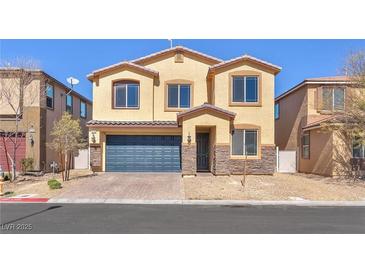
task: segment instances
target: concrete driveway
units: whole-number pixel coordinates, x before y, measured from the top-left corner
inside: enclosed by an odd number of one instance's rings
[[[82,179],[79,183],[73,186],[68,190],[53,198],[91,198],[104,199],[113,198],[117,199],[158,200],[165,200],[184,199],[184,193],[181,175],[180,173],[126,173],[113,172],[109,173],[100,173],[96,176]]]

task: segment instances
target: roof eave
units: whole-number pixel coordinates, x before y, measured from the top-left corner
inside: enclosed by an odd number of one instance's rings
[[[275,102],[280,100],[285,97],[293,93],[300,88],[306,85],[313,84],[331,85],[335,84],[342,85],[350,85],[355,83],[352,81],[335,80],[319,81],[312,81],[304,80],[292,88],[275,98]]]
[[[245,62],[245,61],[254,63],[260,66],[265,68],[270,71],[271,71],[276,75],[280,72],[282,68],[278,66],[272,65],[268,63],[255,59],[257,58],[246,57],[248,56],[226,62],[222,62],[222,65],[218,64],[209,68],[208,75],[213,75],[218,74],[220,70],[224,71],[225,68],[228,68],[237,64],[241,62]]]
[[[87,75],[87,79],[91,81],[93,81],[95,77],[97,77],[103,74],[108,72],[119,68],[120,69],[124,67],[130,68],[141,72],[151,76],[154,77],[159,77],[159,72],[149,69],[138,66],[140,65],[134,64],[130,64],[130,62],[126,63],[124,63],[107,67],[103,68],[105,69],[100,69],[93,72]]]

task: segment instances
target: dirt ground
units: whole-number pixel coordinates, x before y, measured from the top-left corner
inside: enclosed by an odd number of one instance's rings
[[[61,174],[56,174],[54,177],[52,174],[48,173],[43,176],[36,177],[34,176],[19,176],[16,182],[10,183],[9,181],[5,182],[4,188],[4,192],[9,194],[1,197],[12,197],[24,194],[30,194],[30,197],[34,197],[51,198],[60,194],[68,190],[76,184],[80,184],[83,178],[98,176],[89,170],[70,170],[70,180],[66,182],[62,182]],[[62,184],[62,189],[50,189],[47,183],[49,180],[55,178]]]
[[[182,179],[186,199],[213,200],[211,199],[224,200],[311,200],[319,201],[323,200],[348,201],[365,201],[365,181],[354,182],[308,174],[276,174],[272,176],[265,176],[251,175],[247,176],[247,181],[244,190],[241,185],[241,180],[242,176],[215,176],[203,173],[193,177]],[[31,197],[38,197],[51,198],[71,191],[74,189],[82,189],[84,183],[87,189],[87,182],[93,180],[92,176],[101,176],[88,170],[72,170],[70,176],[71,180],[67,182],[62,182],[60,174],[55,176],[62,184],[62,189],[50,190],[47,181],[53,177],[52,174],[47,174],[41,177],[20,177],[16,183],[5,182],[5,192],[13,192],[3,197],[12,197],[24,194],[31,194]],[[82,180],[86,178],[90,178],[90,180]]]
[[[244,191],[241,184],[242,176],[226,176],[216,177],[210,174],[199,174],[197,177],[183,178],[186,199],[194,199],[241,200],[305,200],[328,201],[332,200],[339,201],[354,201],[356,200],[365,201],[365,181],[353,182],[314,175],[300,174],[276,174],[272,176],[262,176],[248,175]]]

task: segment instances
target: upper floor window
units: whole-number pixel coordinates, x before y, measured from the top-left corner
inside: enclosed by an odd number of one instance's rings
[[[353,158],[365,158],[365,143],[360,139],[362,138],[355,138],[353,139],[352,150],[352,154]]]
[[[140,87],[138,82],[119,82],[114,84],[114,102],[113,104],[114,108],[138,108],[139,106],[139,93]]]
[[[188,84],[168,84],[168,93],[167,91],[168,101],[167,99],[168,108],[190,108],[191,94],[191,86]]]
[[[87,107],[86,103],[80,100],[80,117],[82,118],[86,118],[87,114]]]
[[[258,147],[258,132],[257,130],[247,129],[237,129],[233,131],[232,138],[232,155],[255,156],[257,155]]]
[[[275,119],[279,119],[280,115],[280,107],[279,103],[275,103],[274,113]]]
[[[311,158],[310,157],[310,132],[308,131],[304,133],[303,132],[302,139],[302,158],[307,159]]]
[[[72,95],[66,95],[66,111],[70,113],[71,115],[73,112],[73,99]]]
[[[53,109],[54,107],[54,86],[50,84],[47,84],[46,87],[46,102],[47,108]]]
[[[232,101],[233,102],[240,102],[238,103],[246,102],[250,103],[251,102],[258,102],[258,77],[256,76],[233,76]]]
[[[322,110],[333,111],[340,111],[344,110],[345,106],[345,89],[341,87],[323,87],[322,94]]]

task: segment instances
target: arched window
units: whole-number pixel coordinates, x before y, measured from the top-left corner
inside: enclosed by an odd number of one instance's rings
[[[114,83],[113,86],[113,107],[116,108],[139,108],[139,96],[140,86],[138,81],[126,80],[124,81],[119,81]]]

